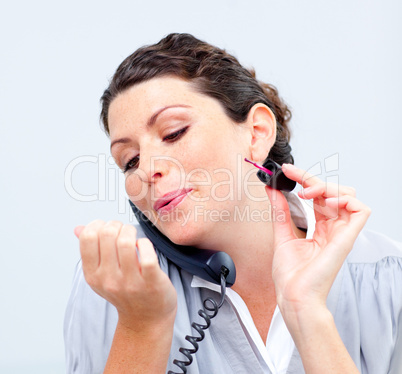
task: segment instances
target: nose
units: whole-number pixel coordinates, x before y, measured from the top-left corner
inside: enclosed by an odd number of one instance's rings
[[[165,176],[169,174],[169,168],[168,161],[166,156],[157,156],[145,157],[141,156],[138,171],[139,176],[143,183],[150,184],[154,183],[158,180]]]
[[[131,201],[138,202],[144,199],[150,193],[151,193],[157,182],[169,174],[169,166],[165,156],[157,156],[147,157],[144,152],[140,155],[140,159],[138,167],[134,172],[126,176],[125,187],[127,193]]]
[[[150,186],[154,185],[157,181],[168,175],[170,170],[173,165],[171,161],[171,157],[162,155],[156,156],[150,152],[142,152],[140,155],[139,162],[135,171],[126,175],[126,190],[134,191],[140,189],[145,188],[145,186]]]

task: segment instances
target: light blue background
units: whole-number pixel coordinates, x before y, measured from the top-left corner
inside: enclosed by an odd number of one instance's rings
[[[352,185],[357,189],[359,198],[374,209],[367,226],[402,241],[401,217],[402,198],[400,194],[402,183],[400,162],[402,85],[402,6],[398,0],[366,1],[341,0],[335,1],[218,0],[196,1],[67,1],[26,0],[4,3],[0,15],[0,63],[1,199],[0,326],[0,373],[64,373],[64,352],[62,334],[63,315],[75,265],[80,258],[73,227],[97,218],[129,221],[128,213],[119,213],[118,201],[112,187],[117,171],[107,162],[109,143],[99,126],[99,99],[109,79],[122,59],[143,44],[153,43],[172,31],[187,32],[229,50],[246,66],[254,66],[260,79],[274,84],[293,109],[293,145],[296,165],[309,169],[334,155],[339,158],[335,171],[320,175],[325,179],[338,179],[341,184]],[[82,156],[93,156],[99,164],[88,162],[77,165],[68,181],[78,193],[87,195],[98,194],[98,177],[101,189],[97,199],[91,202],[80,202],[70,196],[65,187],[65,171],[70,162]]]

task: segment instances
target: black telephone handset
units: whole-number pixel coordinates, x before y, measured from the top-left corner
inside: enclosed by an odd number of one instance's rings
[[[198,313],[205,321],[204,325],[193,322],[192,327],[198,332],[199,336],[191,336],[187,335],[185,339],[192,344],[194,348],[180,348],[179,350],[187,359],[187,361],[174,359],[173,363],[181,369],[183,374],[187,372],[186,367],[190,365],[193,361],[192,354],[196,353],[199,347],[198,343],[202,341],[205,335],[204,330],[208,329],[210,325],[210,320],[215,317],[225,298],[226,286],[231,286],[235,283],[236,271],[234,263],[230,256],[224,252],[209,250],[197,249],[193,247],[176,245],[158,230],[138,208],[129,200],[132,209],[137,219],[145,234],[151,241],[156,249],[162,253],[172,262],[181,268],[208,281],[221,285],[221,299],[219,305],[213,298],[207,298],[203,303],[203,309],[200,309]],[[290,191],[295,187],[296,183],[286,177],[282,170],[280,165],[267,158],[261,167],[257,164],[246,159],[246,161],[251,163],[260,169],[257,174],[258,178],[265,184],[279,190]],[[168,374],[180,374],[169,370]]]
[[[140,210],[129,200],[132,209],[137,219],[145,234],[151,241],[156,249],[162,253],[172,262],[181,268],[208,281],[221,285],[221,274],[223,273],[226,281],[226,285],[230,287],[234,284],[236,276],[236,271],[234,263],[230,256],[224,252],[197,249],[193,247],[176,245],[172,242],[156,228]]]

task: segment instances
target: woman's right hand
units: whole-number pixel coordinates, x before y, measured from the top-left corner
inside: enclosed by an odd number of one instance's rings
[[[145,238],[137,239],[137,233],[134,226],[115,221],[106,222],[97,219],[86,226],[79,226],[75,228],[75,234],[79,239],[83,270],[86,281],[94,291],[116,307],[119,315],[119,323],[132,330],[139,332],[146,333],[149,328],[153,328],[170,320],[173,325],[177,307],[177,294],[169,278],[161,269],[153,246],[149,239]]]

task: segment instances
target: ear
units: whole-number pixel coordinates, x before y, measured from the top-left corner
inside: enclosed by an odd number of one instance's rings
[[[260,103],[256,103],[250,110],[247,120],[251,134],[250,152],[251,160],[258,162],[261,162],[265,160],[276,139],[276,120],[274,115],[270,108],[264,104]]]

